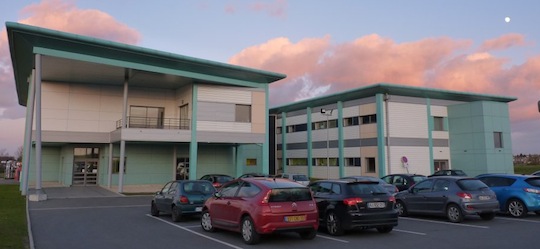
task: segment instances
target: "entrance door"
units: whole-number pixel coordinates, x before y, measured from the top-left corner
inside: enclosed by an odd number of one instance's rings
[[[97,184],[98,167],[98,163],[97,159],[88,159],[84,160],[78,160],[74,162],[73,171],[73,176],[72,185],[80,186],[95,185]]]

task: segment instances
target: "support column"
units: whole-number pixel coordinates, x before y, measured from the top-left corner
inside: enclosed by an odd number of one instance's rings
[[[29,201],[42,201],[47,200],[47,196],[42,187],[42,150],[41,111],[41,85],[42,81],[41,76],[41,55],[36,53],[35,58],[35,73],[36,77],[35,82],[35,114],[36,134],[35,157],[36,173],[35,180],[36,178],[35,194],[29,196]]]
[[[122,124],[122,129],[127,128],[129,122],[127,114],[128,110],[128,89],[129,73],[129,69],[125,69],[124,83],[123,94],[123,103]],[[123,191],[123,182],[125,166],[125,142],[126,141],[121,138],[120,143],[120,162],[118,176],[118,193],[122,193]]]
[[[310,179],[312,176],[313,158],[313,154],[312,149],[313,151],[312,138],[312,109],[311,107],[307,107],[307,157],[307,161],[308,159],[307,166],[308,168],[307,175]],[[282,131],[284,130],[283,128]]]
[[[338,158],[339,172],[339,176],[340,178],[345,176],[345,172],[344,147],[344,143],[343,122],[343,104],[342,100],[337,102],[338,114],[338,118],[337,122],[338,128]]]
[[[189,168],[189,179],[196,179],[197,177],[198,146],[197,135],[197,125],[198,93],[198,88],[196,84],[193,84],[192,89],[192,103],[191,132],[191,138],[189,154],[189,161],[190,159]]]
[[[262,173],[265,174],[269,174],[269,117],[269,108],[268,110],[269,102],[269,84],[266,84],[265,87],[265,140],[262,147]]]
[[[109,143],[109,153],[108,162],[107,185],[108,188],[111,188],[112,180],[112,172],[113,154],[113,144],[111,143]]]
[[[32,129],[34,113],[35,95],[35,70],[33,70],[29,80],[29,84],[27,102],[26,118],[25,127],[24,143],[23,150],[22,175],[20,176],[21,182],[20,189],[22,195],[27,195],[28,191],[29,168],[30,164],[30,158],[32,146]]]

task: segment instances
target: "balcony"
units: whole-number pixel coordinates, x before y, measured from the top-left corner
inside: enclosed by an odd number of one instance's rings
[[[141,117],[131,116],[127,116],[127,128],[134,128],[157,129],[171,129],[190,130],[190,119],[181,119],[161,118]],[[116,129],[121,129],[123,123],[121,119],[116,122]]]

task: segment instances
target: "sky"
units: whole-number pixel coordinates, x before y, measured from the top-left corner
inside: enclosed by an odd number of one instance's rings
[[[540,99],[540,17],[540,0],[512,1],[508,0],[398,1],[341,0],[336,1],[296,0],[220,0],[156,0],[152,1],[116,0],[19,0],[0,2],[0,111],[0,154],[14,155],[23,144],[25,112],[26,108],[18,104],[5,26],[5,22],[16,22],[119,42],[172,53],[286,74],[287,78],[270,85],[270,106],[276,106],[304,99],[366,86],[381,82],[420,87],[513,97],[519,99],[509,103],[512,144],[514,154],[540,154],[540,115],[537,104]]]

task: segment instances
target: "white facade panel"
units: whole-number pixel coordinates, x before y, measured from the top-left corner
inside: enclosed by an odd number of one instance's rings
[[[307,123],[307,115],[299,115],[297,116],[287,117],[286,120],[286,124],[287,126],[290,125],[302,124]]]
[[[287,133],[287,143],[292,143],[307,142],[307,131],[305,131],[301,132]]]
[[[350,157],[360,157],[361,155],[360,151],[360,147],[346,147],[342,150],[344,151],[344,156],[345,158]]]
[[[332,128],[328,130],[327,129],[313,130],[312,133],[312,141],[314,142],[318,141],[337,140],[338,138],[338,129],[336,128]]]
[[[351,117],[359,116],[360,114],[360,107],[358,106],[354,106],[352,107],[346,107],[342,109],[344,118]]]
[[[45,109],[68,109],[69,103],[69,96],[67,93],[57,92],[43,91],[42,94],[42,108]],[[48,84],[44,84],[45,87]],[[48,101],[43,101],[43,100],[47,100]]]
[[[430,111],[432,116],[442,117],[446,117],[448,116],[447,107],[445,106],[433,106],[432,104]]]
[[[387,163],[390,167],[387,167],[387,174],[408,173],[413,173],[427,175],[431,174],[431,167],[428,147],[422,147],[400,146],[391,146],[390,149],[390,161],[387,157]],[[405,167],[401,159],[405,156],[408,160],[408,167]]]
[[[306,166],[287,166],[286,171],[288,171],[283,173],[296,174],[305,174],[307,176],[308,171],[308,167]]]
[[[252,105],[252,96],[251,91],[243,90],[239,88],[232,87],[216,86],[206,86],[202,85],[198,87],[198,101],[202,101],[217,102],[226,103],[245,104]]]
[[[402,103],[388,102],[388,113],[389,117],[387,117],[389,124],[389,136],[392,137],[427,138],[428,136],[428,125],[427,108],[425,105]]]
[[[312,176],[313,178],[326,179],[335,179],[339,178],[339,167],[333,166],[328,167],[326,166],[315,166],[313,167],[312,168]]]
[[[343,127],[343,135],[344,139],[351,139],[360,138],[360,127],[357,125],[353,126]]]
[[[99,107],[100,95],[82,94],[77,93],[77,94],[70,93],[69,102],[69,109],[72,110],[77,110],[77,111],[81,110],[92,111],[99,111]]]
[[[233,132],[240,132],[251,133],[251,123],[247,123],[227,122],[205,121],[198,121],[197,124],[197,130],[200,131],[212,131]]]
[[[362,167],[344,167],[344,176],[358,176],[362,175]]]
[[[327,156],[327,149],[325,148],[321,149],[313,149],[312,152],[312,157],[315,158],[326,158]],[[338,149],[336,148],[331,148],[329,149],[328,150],[328,154],[330,158],[337,158],[339,154],[338,153]]]
[[[447,131],[433,131],[432,134],[432,138],[435,139],[449,139],[449,132]]]
[[[68,120],[67,123],[67,131],[73,131],[92,132],[97,132],[99,129],[99,120]]]
[[[307,158],[307,150],[287,150],[287,158]]]

